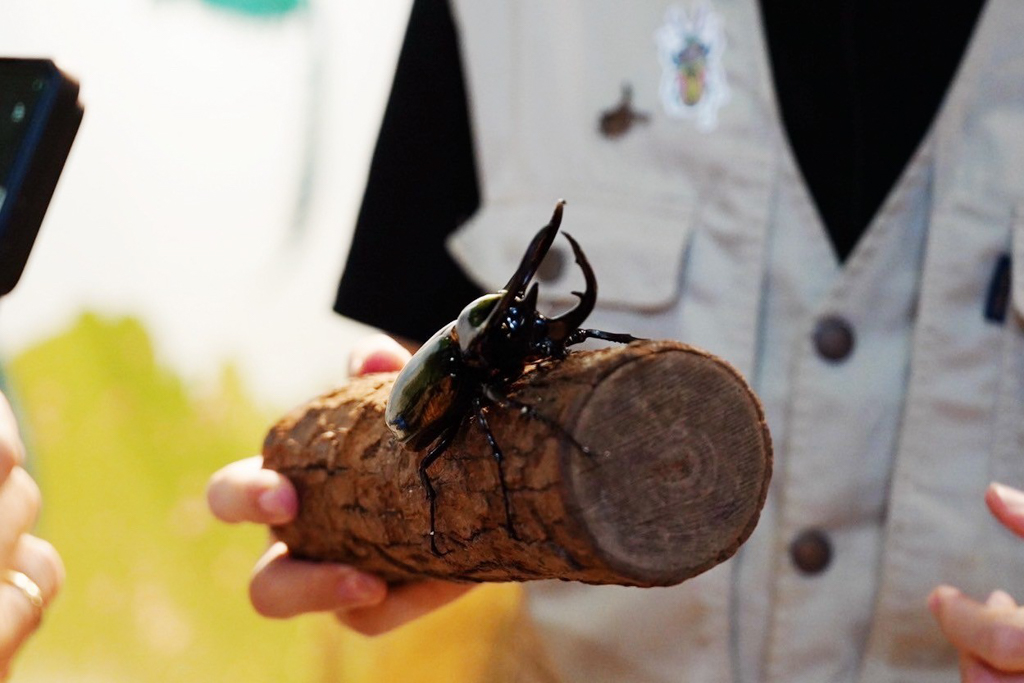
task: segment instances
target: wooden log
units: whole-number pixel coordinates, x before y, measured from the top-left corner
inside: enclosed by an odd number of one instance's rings
[[[468,421],[447,451],[428,471],[437,492],[436,538],[441,555],[432,554],[429,539],[429,506],[416,469],[423,455],[398,444],[384,424],[383,413],[394,373],[361,377],[293,411],[270,430],[264,446],[265,466],[286,474],[297,487],[301,509],[295,522],[274,529],[296,557],[349,563],[397,583],[427,576],[466,581],[502,581],[552,578],[639,586],[674,585],[729,558],[754,529],[766,495],[772,464],[771,442],[759,401],[733,367],[703,351],[677,342],[639,342],[628,345],[572,353],[566,360],[536,365],[511,387],[510,394],[564,426],[565,433],[515,410],[490,407],[487,418],[502,452],[516,538],[508,533],[496,462],[476,420]],[[589,456],[573,445],[566,432],[592,450]]]

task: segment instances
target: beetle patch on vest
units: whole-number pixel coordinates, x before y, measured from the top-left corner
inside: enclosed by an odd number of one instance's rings
[[[699,130],[710,131],[716,127],[718,110],[727,102],[729,95],[722,60],[725,43],[720,16],[705,1],[688,11],[680,6],[670,7],[666,13],[665,24],[655,34],[661,67],[660,96],[663,107],[668,116],[694,120]]]

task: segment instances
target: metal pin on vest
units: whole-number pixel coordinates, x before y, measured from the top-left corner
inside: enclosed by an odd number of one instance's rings
[[[599,121],[599,129],[603,136],[612,139],[619,138],[627,133],[635,122],[645,124],[649,122],[649,114],[635,111],[632,107],[632,86],[628,83],[624,83],[622,88],[620,101],[618,105],[602,112]]]

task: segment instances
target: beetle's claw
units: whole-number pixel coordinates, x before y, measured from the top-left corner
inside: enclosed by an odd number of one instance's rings
[[[451,551],[443,552],[440,551],[437,545],[435,532],[432,529],[429,533],[430,541],[430,546],[432,554],[437,557],[443,557],[447,555]]]

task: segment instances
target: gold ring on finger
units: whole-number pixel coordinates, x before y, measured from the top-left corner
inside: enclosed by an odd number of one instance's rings
[[[29,601],[36,609],[42,611],[44,605],[44,601],[42,592],[38,585],[30,578],[25,574],[19,571],[8,569],[4,576],[4,581],[18,589]]]

